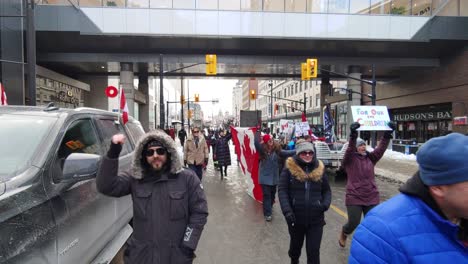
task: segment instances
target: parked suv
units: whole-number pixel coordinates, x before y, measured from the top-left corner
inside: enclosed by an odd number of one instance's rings
[[[139,122],[131,118],[125,126],[120,124],[116,113],[91,108],[61,109],[53,106],[42,107],[6,106],[0,108],[0,263],[108,263],[122,246],[132,232],[129,222],[133,215],[130,196],[119,198],[108,197],[99,193],[96,188],[95,178],[102,157],[107,152],[113,135],[119,132],[125,134],[128,138],[120,155],[119,170],[130,166],[132,153],[137,141],[144,133]]]

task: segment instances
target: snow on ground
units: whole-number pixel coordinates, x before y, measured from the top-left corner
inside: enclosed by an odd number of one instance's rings
[[[416,162],[416,155],[412,154],[408,155],[405,154],[400,152],[394,151],[387,149],[384,155],[384,157],[395,160],[403,160],[412,161]]]

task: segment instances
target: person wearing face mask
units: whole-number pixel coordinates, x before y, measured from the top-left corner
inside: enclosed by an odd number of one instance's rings
[[[104,156],[97,175],[96,182],[98,191],[109,196],[120,197],[131,194],[133,203],[133,233],[127,242],[124,257],[125,263],[152,264],[192,264],[197,246],[207,220],[208,213],[207,202],[203,187],[198,177],[192,170],[183,168],[174,142],[169,135],[160,130],[155,130],[144,135],[136,145],[131,169],[119,172],[119,155],[126,138],[121,134],[114,135],[111,140],[111,146],[106,156]]]
[[[346,172],[347,176],[346,193],[345,204],[347,209],[348,221],[342,228],[339,237],[339,245],[345,248],[347,237],[352,234],[361,221],[361,216],[366,214],[380,202],[379,197],[379,193],[375,181],[374,167],[384,154],[387,148],[395,128],[394,123],[390,122],[386,125],[392,130],[385,131],[383,136],[374,151],[370,152],[366,151],[366,145],[365,141],[359,138],[357,130],[360,126],[359,122],[355,122],[350,125],[351,132],[348,147],[342,161],[342,166]]]
[[[290,236],[290,244],[288,253],[291,260],[291,264],[298,264],[305,236],[306,240],[307,263],[312,264],[320,264],[320,248],[323,231],[323,226],[325,225],[324,214],[329,208],[331,203],[331,191],[323,162],[317,159],[315,153],[315,148],[312,143],[302,140],[298,140],[295,150],[297,154],[287,159],[285,167],[280,176],[278,193],[281,209],[288,225],[288,229]]]

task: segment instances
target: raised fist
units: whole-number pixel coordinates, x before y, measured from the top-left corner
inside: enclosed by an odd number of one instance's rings
[[[358,128],[360,128],[360,124],[358,122],[354,122],[350,125],[350,129],[352,133],[357,131]]]
[[[390,120],[387,124],[388,127],[392,129],[392,131],[394,131],[396,127],[394,123],[391,121]]]
[[[125,143],[126,137],[122,134],[117,134],[112,137],[112,143],[115,144],[119,144],[123,145]]]

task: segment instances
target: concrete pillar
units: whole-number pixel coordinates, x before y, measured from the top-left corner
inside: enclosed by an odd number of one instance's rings
[[[129,115],[134,116],[135,113],[134,109],[135,99],[134,101],[135,95],[135,91],[133,81],[134,77],[133,68],[133,63],[120,62],[120,84],[121,86],[124,90],[125,95],[127,104],[129,109]]]
[[[363,97],[359,94],[353,93],[352,95],[352,99],[351,101],[347,100],[347,122],[346,127],[349,127],[350,125],[353,121],[351,109],[351,106],[360,105],[361,103],[361,97]],[[362,83],[359,81],[351,79],[347,79],[347,88],[360,93],[361,91]],[[349,76],[360,79],[362,74],[361,75],[361,70],[359,66],[349,66],[348,73]]]
[[[150,101],[149,95],[148,74],[148,70],[147,65],[141,65],[141,67],[139,67],[139,72],[138,79],[139,77],[138,87],[138,91],[142,93],[143,94],[145,98],[146,104],[139,104],[139,120],[145,131],[149,131],[155,128],[149,128],[149,113],[150,109],[149,107],[151,102]]]

